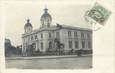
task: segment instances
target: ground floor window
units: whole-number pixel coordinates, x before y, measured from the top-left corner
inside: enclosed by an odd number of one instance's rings
[[[88,41],[88,48],[92,48],[92,45],[90,41]]]
[[[85,48],[85,41],[82,41],[82,48]]]
[[[49,42],[49,48],[52,48],[52,42]]]
[[[69,41],[68,44],[69,44],[69,48],[72,48],[72,41]]]
[[[43,42],[41,42],[41,49],[43,49]]]
[[[75,48],[78,48],[79,46],[79,42],[77,41],[75,41]]]

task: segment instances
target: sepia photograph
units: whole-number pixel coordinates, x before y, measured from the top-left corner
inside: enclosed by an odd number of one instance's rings
[[[112,0],[86,0],[88,1],[80,0],[1,0],[0,3],[0,73],[59,73],[113,73],[115,72],[114,68],[115,58],[114,59],[115,51],[115,40],[114,42],[115,36],[115,26],[114,15],[115,17],[114,1]]]
[[[5,60],[6,68],[28,69],[91,69],[92,67],[92,55],[93,51],[92,44],[92,25],[89,25],[86,21],[84,17],[86,11],[92,7],[90,5],[63,3],[57,6],[56,3],[50,2],[40,2],[42,3],[38,3],[32,4],[34,3],[26,4],[17,4],[7,5],[6,13],[7,15],[5,29]]]

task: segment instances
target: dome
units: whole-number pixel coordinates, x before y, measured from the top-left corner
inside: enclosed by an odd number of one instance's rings
[[[46,7],[44,10],[43,16],[42,14],[40,21],[41,19],[41,23],[44,27],[46,25],[50,25],[51,24],[52,18],[50,14],[48,13],[48,9]]]
[[[29,19],[28,19],[26,24],[25,24],[24,28],[28,27],[32,27],[32,24],[31,24]]]
[[[43,18],[43,20],[48,18],[52,20],[52,19],[51,15],[47,12],[49,10],[46,8],[44,9],[44,13],[41,17],[41,21]]]

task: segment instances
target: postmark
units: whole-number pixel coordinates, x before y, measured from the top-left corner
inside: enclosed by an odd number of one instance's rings
[[[94,25],[92,25],[93,29],[94,30],[98,30],[102,27],[103,27],[105,23],[108,19],[111,13],[111,12],[104,7],[99,4],[100,3],[95,3],[95,5],[91,8],[93,9],[91,9],[87,11],[86,10],[85,16],[85,20],[89,23]]]

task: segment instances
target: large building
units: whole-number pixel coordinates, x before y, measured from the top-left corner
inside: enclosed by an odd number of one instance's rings
[[[41,21],[41,27],[39,29],[33,30],[32,24],[31,24],[29,19],[28,18],[27,22],[24,27],[25,32],[22,36],[23,46],[22,51],[23,55],[27,56],[27,51],[31,49],[33,51],[40,51],[37,53],[41,52],[44,53],[48,51],[55,51],[60,50],[64,52],[64,53],[68,52],[72,50],[74,51],[82,49],[83,50],[92,50],[92,31],[91,29],[76,27],[64,25],[56,24],[57,25],[52,25],[52,16],[48,13],[48,9],[46,7],[44,10],[43,16],[42,14],[40,21]]]

